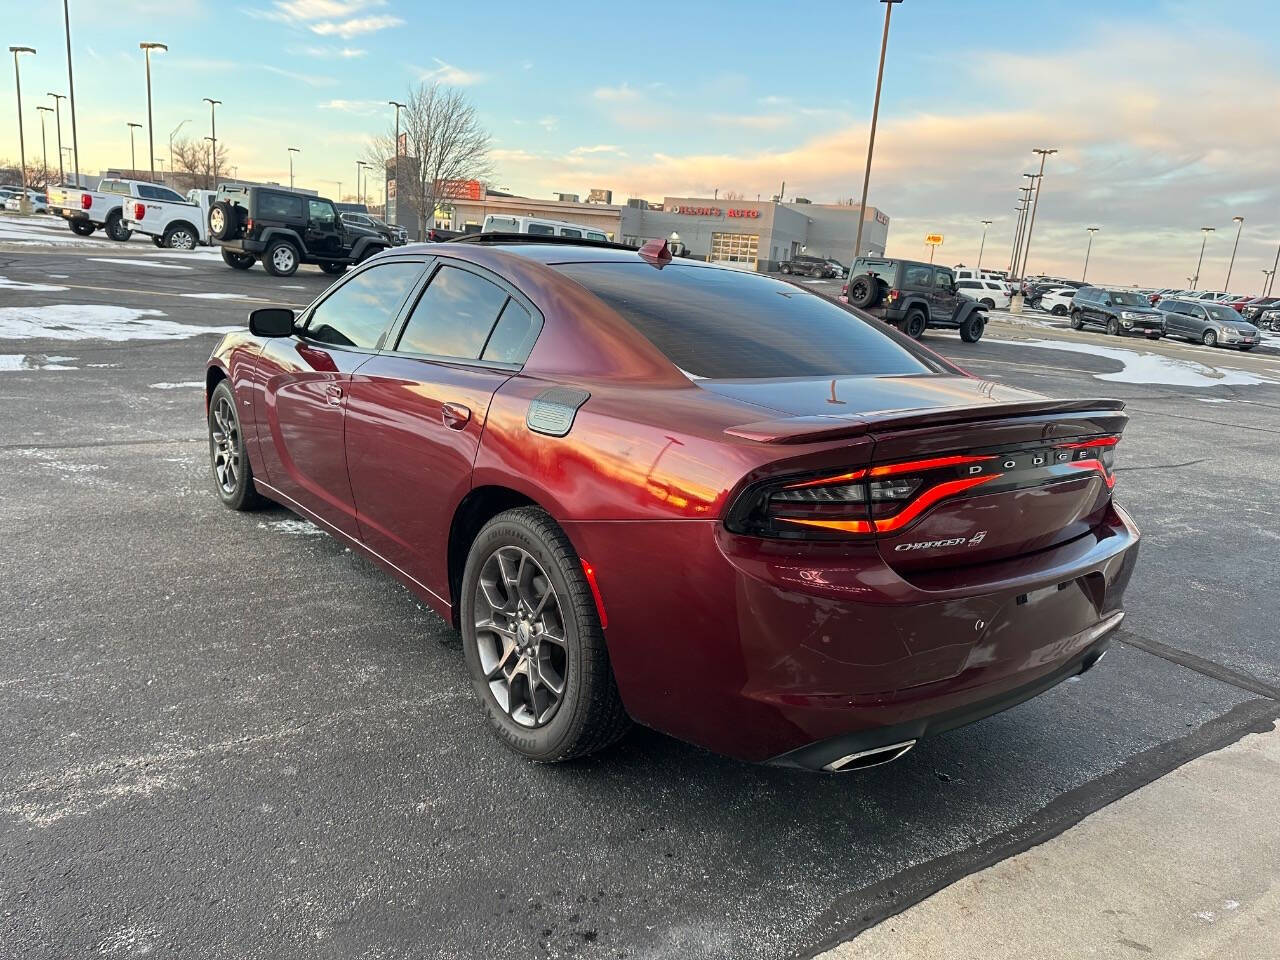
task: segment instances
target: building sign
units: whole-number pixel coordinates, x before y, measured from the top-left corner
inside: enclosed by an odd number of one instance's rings
[[[760,212],[756,209],[730,209],[726,211],[719,207],[689,206],[678,205],[672,207],[672,212],[682,215],[691,216],[721,217],[727,214],[731,218],[760,218]]]
[[[484,194],[483,185],[477,180],[472,179],[468,180],[441,180],[435,182],[435,195],[442,198],[472,200],[482,200]]]
[[[878,209],[875,213],[875,218],[878,223],[888,226],[889,221],[889,217]]]
[[[397,142],[397,156],[407,156],[407,132],[405,133],[401,133]]]
[[[612,191],[608,189],[592,188],[589,192],[587,203],[595,203],[612,204]]]
[[[937,234],[930,234],[925,237],[925,245],[935,246],[942,245],[944,240],[943,235]]]

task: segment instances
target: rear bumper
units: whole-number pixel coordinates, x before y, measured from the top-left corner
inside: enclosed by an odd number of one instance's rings
[[[819,769],[847,754],[935,734],[1020,703],[1095,662],[1121,614],[1123,594],[1136,563],[1140,533],[1123,512],[1111,506],[1100,526],[1066,544],[1006,560],[929,574],[898,574],[874,549],[825,544],[801,549],[729,534],[717,522],[565,523],[579,553],[593,562],[609,621],[606,637],[620,692],[631,716],[644,724],[739,759]]]
[[[249,238],[240,238],[235,240],[225,241],[216,241],[218,246],[237,252],[259,256],[265,251],[267,244],[262,241]]]

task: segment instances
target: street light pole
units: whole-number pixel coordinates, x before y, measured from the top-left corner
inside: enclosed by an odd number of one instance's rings
[[[152,50],[168,51],[167,45],[156,42],[140,42],[139,47],[145,52],[146,68],[147,102],[148,118],[148,133],[151,181],[155,182],[155,165],[151,83],[150,58]]]
[[[48,113],[54,112],[53,108],[41,105],[36,107],[40,115],[41,127],[42,155],[43,177],[44,175],[46,190],[49,170],[47,159],[47,145],[45,115]]]
[[[1268,289],[1265,295],[1269,296],[1274,286],[1275,277],[1278,269],[1280,269],[1280,245],[1278,245],[1276,257],[1271,272],[1270,282],[1268,284]]]
[[[1045,164],[1048,155],[1055,154],[1059,150],[1046,148],[1034,148],[1033,153],[1040,154],[1041,162],[1036,184],[1035,197],[1032,208],[1025,246],[1023,253],[1022,274],[1025,278],[1031,240],[1038,206],[1038,201],[1042,188]]]
[[[77,187],[81,185],[80,177],[78,147],[72,58],[69,19],[69,0],[63,0],[64,10],[64,22],[66,43],[70,106],[71,110],[72,144],[72,155],[75,177]]]
[[[865,218],[865,211],[869,186],[869,180],[874,147],[885,60],[892,8],[894,4],[903,0],[880,0],[886,5],[886,10],[873,106],[873,112],[869,134],[868,147],[855,242],[851,265],[861,253],[861,243]]]
[[[134,145],[134,129],[141,129],[141,124],[133,122],[128,122],[127,126],[129,130],[131,150],[131,159],[130,178],[136,176],[136,155]]]
[[[29,202],[27,195],[27,181],[25,163],[25,152],[20,81],[19,60],[19,53],[25,53],[36,54],[35,49],[27,46],[10,46],[9,50],[13,54],[17,97],[20,153],[21,182],[23,190],[20,208],[23,213],[28,212]]]
[[[1210,233],[1215,231],[1215,227],[1202,227],[1202,244],[1198,261],[1194,276],[1192,279],[1192,290],[1198,290],[1198,284],[1205,246],[1207,242],[1207,237]]]
[[[983,230],[977,264],[975,270],[980,276],[981,268],[981,264],[983,253],[985,246],[985,239],[989,226],[994,222],[991,220],[982,220]]]
[[[1228,271],[1224,284],[1223,293],[1228,292],[1230,280],[1234,265],[1234,261],[1238,247],[1240,237],[1244,220],[1244,216],[1236,216],[1232,219],[1238,226]]]
[[[211,169],[213,174],[214,188],[216,190],[217,175],[216,136],[216,105],[222,104],[222,101],[206,97],[201,100],[210,104],[211,112],[211,157]]]
[[[217,189],[214,171],[214,148],[215,144],[212,137],[207,136],[202,139],[211,144],[209,171],[209,179],[207,183],[207,188],[213,190]]]
[[[1023,218],[1025,211],[1025,206],[1023,205],[1024,197],[1019,197],[1018,204],[1015,208],[1018,215],[1015,221],[1015,228],[1008,272],[1010,280],[1014,279],[1013,272],[1013,265],[1015,261],[1018,242],[1023,222]]]
[[[1091,248],[1093,236],[1100,228],[1096,227],[1088,227],[1086,229],[1089,235],[1088,239],[1088,243],[1081,280],[1083,283],[1087,276],[1087,270],[1091,252]]]
[[[288,147],[289,157],[290,179],[290,189],[294,189],[294,169],[293,158],[294,154],[300,152],[299,148]]]
[[[169,145],[169,156],[170,170],[171,174],[176,173],[176,168],[174,163],[173,150],[173,142],[176,135],[180,130],[189,120],[184,118],[171,132],[168,139]]]
[[[395,179],[398,187],[398,167],[400,154],[399,149],[400,129],[399,124],[400,110],[406,107],[405,104],[392,100],[387,103],[395,108],[395,138],[393,142],[393,158]],[[394,222],[397,226],[399,221],[398,214],[398,205]],[[384,217],[387,213],[384,204]]]
[[[55,118],[57,130],[57,139],[59,166],[59,180],[60,184],[65,183],[65,174],[63,162],[63,150],[61,138],[60,105],[61,99],[65,99],[66,96],[50,92],[46,95],[55,99]]]
[[[1018,189],[1022,195],[1019,201],[1022,205],[1022,214],[1018,222],[1018,228],[1015,238],[1014,251],[1010,279],[1014,280],[1019,279],[1018,272],[1028,216],[1031,204],[1031,198],[1034,182],[1034,174],[1024,174],[1024,176],[1032,178],[1027,186]]]
[[[1271,275],[1274,272],[1265,268],[1261,268],[1264,275],[1264,281],[1261,296],[1268,296],[1267,287],[1268,289]]]

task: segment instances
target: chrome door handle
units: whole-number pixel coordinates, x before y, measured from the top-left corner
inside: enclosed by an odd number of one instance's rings
[[[465,428],[471,419],[471,409],[461,404],[447,402],[442,404],[442,420],[447,427],[456,430],[461,430]]]
[[[342,401],[343,392],[340,386],[329,386],[326,391],[327,397],[327,402],[331,405],[340,405]]]

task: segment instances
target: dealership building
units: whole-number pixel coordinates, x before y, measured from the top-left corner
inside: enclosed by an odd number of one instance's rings
[[[691,257],[764,271],[776,270],[779,263],[799,253],[849,263],[855,242],[860,208],[855,205],[820,204],[799,200],[785,202],[666,196],[660,204],[631,199],[626,206],[599,201],[612,198],[608,191],[591,191],[597,202],[580,202],[574,197],[562,194],[552,201],[521,197],[481,189],[474,195],[449,201],[450,209],[439,211],[436,225],[462,231],[477,231],[488,214],[533,216],[579,224],[602,230],[609,238],[636,245],[658,238],[678,241]],[[889,217],[874,207],[866,208],[861,253],[883,256],[887,241]]]

